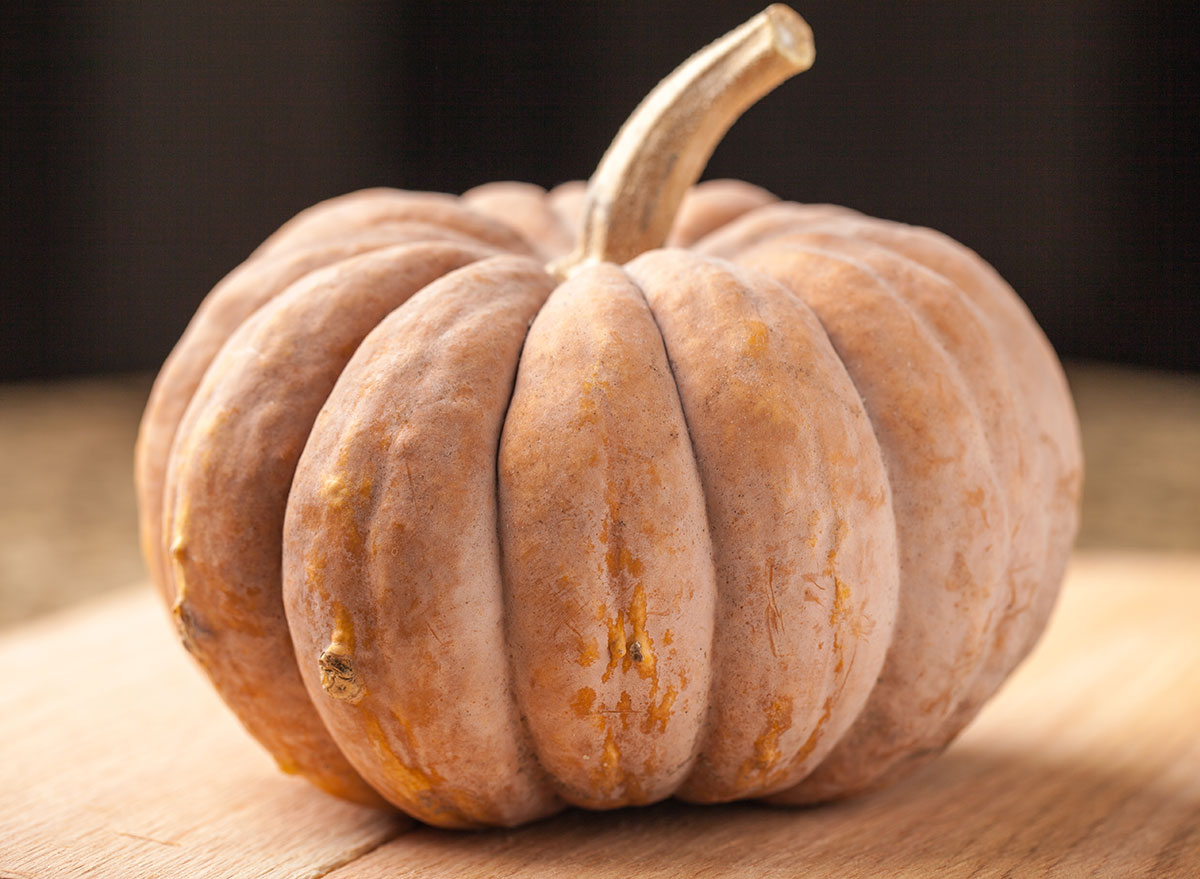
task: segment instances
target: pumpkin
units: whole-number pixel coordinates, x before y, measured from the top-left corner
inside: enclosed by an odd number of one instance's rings
[[[831,206],[791,204],[745,182],[696,182],[714,146],[743,109],[813,60],[811,31],[792,10],[775,5],[689,60],[650,94],[620,132],[589,185],[487,184],[460,197],[374,188],[319,203],[286,223],[208,295],[158,377],[140,429],[136,465],[144,556],[185,643],[237,716],[282,766],[334,794],[451,828],[519,824],[572,805],[603,809],[676,797],[701,804],[756,797],[776,804],[813,803],[880,788],[942,751],[1029,650],[1048,620],[1077,524],[1082,459],[1072,403],[1056,356],[1013,290],[976,254],[941,234]]]

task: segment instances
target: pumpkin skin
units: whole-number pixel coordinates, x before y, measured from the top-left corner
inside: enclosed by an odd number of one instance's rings
[[[560,285],[540,263],[569,249],[579,184],[544,193],[524,184],[492,184],[459,198],[376,190],[333,199],[289,222],[212,292],[159,377],[142,425],[137,460],[147,562],[191,649],[234,711],[283,766],[346,798],[395,806],[441,826],[515,825],[572,804],[601,809],[677,796],[701,803],[752,797],[793,804],[845,796],[885,784],[944,748],[1028,651],[1048,619],[1077,523],[1081,460],[1074,411],[1055,355],[1011,289],[974,253],[933,231],[865,217],[847,209],[785,203],[746,183],[715,181],[695,187],[684,202],[669,248],[582,270]]]
[[[494,183],[454,196],[373,188],[320,203],[287,222],[210,292],[160,373],[141,424],[135,462],[143,554],[184,642],[232,710],[281,765],[335,795],[446,827],[515,826],[573,805],[601,809],[677,797],[700,804],[750,798],[791,805],[844,797],[890,784],[942,751],[1035,644],[1050,615],[1078,523],[1082,460],[1073,404],[1054,352],[1013,290],[976,254],[941,234],[832,206],[791,204],[747,183],[720,179],[686,189],[732,119],[764,92],[812,62],[811,32],[795,13],[776,5],[694,56],[652,92],[622,130],[588,187]]]

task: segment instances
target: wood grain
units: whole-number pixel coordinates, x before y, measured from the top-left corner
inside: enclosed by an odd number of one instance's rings
[[[399,833],[408,823],[398,818],[340,802],[277,770],[271,758],[249,738],[175,642],[171,624],[148,587],[120,594],[79,611],[29,626],[5,638],[0,648],[4,682],[0,701],[0,877],[275,877],[322,876]]]
[[[1091,553],[1077,557],[1050,632],[1027,664],[948,753],[907,782],[879,794],[831,807],[788,811],[751,804],[696,808],[673,803],[608,813],[573,812],[514,832],[456,833],[428,829],[335,801],[280,773],[231,718],[173,641],[170,627],[147,589],[120,594],[100,604],[12,632],[0,642],[0,742],[0,877],[321,877],[352,879],[422,876],[604,877],[765,876],[1200,876],[1200,556]]]

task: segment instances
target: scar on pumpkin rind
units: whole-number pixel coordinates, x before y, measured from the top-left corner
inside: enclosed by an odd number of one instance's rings
[[[353,662],[352,652],[342,643],[334,641],[323,651],[318,660],[322,688],[330,697],[353,704],[360,702],[365,694],[365,689]]]
[[[198,656],[198,637],[212,636],[213,632],[193,613],[190,606],[180,597],[170,609],[176,625],[177,634],[186,650],[194,656]]]

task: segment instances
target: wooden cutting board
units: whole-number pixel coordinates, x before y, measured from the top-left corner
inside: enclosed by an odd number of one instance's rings
[[[182,651],[154,597],[145,587],[11,632],[0,641],[0,877],[330,877],[475,877],[914,876],[1200,876],[1200,556],[1090,554],[1076,558],[1051,629],[1031,659],[948,754],[899,787],[856,801],[818,809],[782,810],[751,804],[704,808],[673,804],[601,814],[575,811],[524,829],[480,833],[439,831],[336,801],[279,772],[224,708]]]

